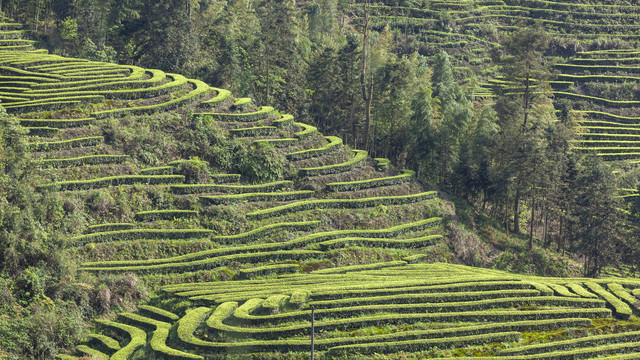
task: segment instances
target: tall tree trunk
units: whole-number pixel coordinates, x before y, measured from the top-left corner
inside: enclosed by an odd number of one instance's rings
[[[548,205],[545,201],[545,204],[543,212],[544,221],[543,232],[543,242],[545,247],[549,247],[548,238]]]
[[[517,187],[516,192],[514,206],[514,214],[513,221],[514,223],[513,228],[513,232],[517,234],[518,233],[520,232],[519,222],[520,206],[520,189],[518,188]]]
[[[366,79],[367,55],[368,37],[369,33],[368,0],[365,0],[363,4],[364,16],[363,44],[362,61],[362,66],[360,78],[363,99],[366,103],[366,108],[365,115],[366,113],[364,136],[364,150],[368,150],[369,146],[369,135],[371,119],[371,109],[373,85],[373,77],[371,74],[371,80],[367,88]]]
[[[532,194],[531,216],[530,232],[529,241],[529,250],[533,250],[534,227],[535,213],[535,198]]]

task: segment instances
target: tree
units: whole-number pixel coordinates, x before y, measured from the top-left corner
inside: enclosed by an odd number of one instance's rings
[[[611,168],[599,158],[594,156],[584,157],[579,167],[579,172],[575,181],[572,185],[573,193],[573,201],[571,213],[571,238],[574,246],[574,250],[583,255],[585,259],[584,276],[598,276],[604,267],[617,264],[621,255],[619,250],[622,246],[621,219],[620,200],[617,196],[617,182]]]
[[[371,107],[373,98],[374,80],[373,71],[370,70],[369,78],[367,81],[368,55],[368,51],[370,34],[369,25],[369,0],[364,0],[363,5],[364,23],[362,33],[362,64],[360,76],[360,81],[362,92],[362,99],[366,102],[365,113],[364,147],[367,151],[369,148],[369,139],[371,120]]]
[[[303,82],[307,67],[307,58],[309,46],[307,37],[300,25],[300,21],[294,0],[265,0],[258,6],[257,11],[261,27],[259,53],[252,59],[256,65],[256,73],[257,77],[254,83],[254,93],[260,102],[266,104],[277,103],[283,111],[299,115],[303,113],[306,96]]]
[[[433,95],[437,103],[436,111],[439,116],[438,133],[438,139],[435,150],[437,158],[438,169],[433,168],[437,174],[439,183],[450,185],[455,175],[453,169],[457,167],[462,144],[467,134],[472,118],[471,104],[466,96],[455,80],[452,68],[448,54],[443,51],[436,56],[431,79],[433,86]]]
[[[550,38],[540,25],[533,28],[521,28],[515,32],[503,42],[502,51],[494,53],[494,59],[500,66],[500,70],[506,81],[507,86],[498,89],[501,97],[498,107],[503,123],[510,122],[515,122],[520,130],[521,136],[517,137],[515,133],[510,133],[509,138],[516,140],[518,145],[515,149],[513,163],[516,167],[514,173],[515,177],[513,207],[513,232],[520,233],[521,194],[532,187],[528,183],[527,172],[518,171],[524,169],[517,164],[525,164],[534,143],[528,141],[528,132],[533,128],[530,123],[530,112],[534,104],[538,101],[544,101],[548,88],[547,82],[551,75],[550,64],[543,56],[549,44]]]

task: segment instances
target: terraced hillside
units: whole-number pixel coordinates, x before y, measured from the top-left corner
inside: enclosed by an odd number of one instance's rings
[[[317,270],[307,274],[293,274],[259,280],[241,280],[230,282],[203,282],[172,284],[162,287],[163,296],[156,306],[140,306],[137,312],[119,313],[117,320],[98,321],[97,332],[87,344],[78,347],[78,351],[100,358],[126,358],[143,347],[150,355],[165,359],[212,359],[232,357],[244,358],[255,352],[259,358],[282,358],[281,353],[304,358],[310,347],[310,332],[314,331],[314,348],[321,359],[366,358],[381,354],[401,358],[408,352],[420,358],[460,357],[473,358],[489,356],[505,359],[593,359],[613,354],[612,359],[633,359],[638,357],[639,332],[630,327],[620,331],[611,331],[621,324],[637,324],[637,320],[629,320],[640,305],[637,298],[640,282],[610,280],[541,278],[517,276],[501,272],[448,264],[409,264],[421,261],[415,254],[400,261]]]
[[[372,26],[378,30],[389,24],[397,33],[404,35],[405,41],[398,44],[398,51],[410,53],[417,49],[423,55],[432,56],[443,50],[448,52],[462,82],[467,84],[478,98],[493,96],[493,87],[504,85],[496,76],[496,67],[492,65],[491,50],[499,45],[499,38],[521,26],[541,24],[552,37],[552,56],[557,57],[555,68],[558,76],[551,83],[556,104],[563,99],[569,99],[573,109],[581,114],[582,135],[575,141],[578,149],[598,155],[609,161],[622,160],[635,164],[640,158],[637,126],[640,115],[636,110],[640,101],[638,85],[638,41],[637,4],[633,2],[604,2],[528,0],[524,1],[491,0],[487,1],[442,1],[428,2],[423,8],[400,6],[396,3],[384,2],[370,6]],[[356,22],[364,17],[361,2],[351,7]]]
[[[41,184],[37,190],[65,198],[64,212],[74,215],[64,242],[67,255],[80,263],[78,271],[90,278],[107,278],[130,273],[144,281],[150,293],[149,303],[110,319],[96,319],[90,337],[70,354],[58,354],[58,358],[136,359],[307,358],[313,333],[318,358],[367,358],[379,353],[402,358],[405,351],[425,357],[497,355],[506,359],[569,359],[616,355],[617,360],[639,356],[636,318],[640,281],[531,278],[455,265],[431,264],[446,247],[446,203],[433,191],[426,191],[413,177],[412,171],[394,169],[386,159],[370,159],[365,151],[347,149],[340,138],[322,136],[317,129],[269,107],[257,107],[247,98],[234,98],[228,91],[163,71],[65,58],[13,43],[0,48],[3,105],[28,130]],[[212,140],[249,149],[250,154],[268,150],[287,165],[275,178],[258,181],[252,169],[238,168],[239,173],[226,173],[202,160],[187,156],[211,145]],[[3,30],[20,40],[19,25],[4,23]],[[233,161],[224,150],[210,157],[217,162]],[[188,134],[210,134],[206,140],[183,141]],[[118,297],[104,295],[105,301],[118,303]],[[313,332],[309,323],[312,311],[315,317]],[[272,166],[262,161],[259,168]]]

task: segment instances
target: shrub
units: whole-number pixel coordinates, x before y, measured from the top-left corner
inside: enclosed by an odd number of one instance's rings
[[[185,176],[185,184],[209,183],[211,176],[209,170],[209,164],[205,161],[200,160],[198,157],[194,157],[189,160],[183,161],[178,163],[175,171],[180,174]]]
[[[260,144],[249,146],[242,146],[236,153],[234,157],[234,163],[239,172],[244,175],[249,182],[254,183],[259,183],[273,181],[283,177],[285,173],[286,161],[285,157],[280,153],[271,145],[267,143],[258,143]]]

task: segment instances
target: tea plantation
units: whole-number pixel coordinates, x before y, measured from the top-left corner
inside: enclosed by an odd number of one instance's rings
[[[577,149],[597,155],[608,161],[621,160],[634,164],[640,159],[637,124],[640,114],[637,110],[640,100],[637,94],[639,64],[638,45],[640,26],[636,20],[637,6],[635,2],[608,1],[595,3],[583,1],[501,0],[483,1],[430,1],[427,8],[403,6],[389,1],[371,5],[371,21],[374,28],[380,29],[388,25],[409,38],[409,44],[397,46],[408,53],[417,48],[421,54],[432,56],[445,49],[449,53],[462,82],[475,92],[478,98],[495,96],[495,87],[511,86],[496,76],[496,68],[492,65],[491,52],[500,47],[499,36],[524,26],[540,25],[552,36],[555,77],[550,83],[555,103],[559,105],[564,98],[570,101],[572,110],[579,115],[578,120],[583,132],[575,142]],[[362,21],[363,13],[361,2],[350,6],[354,17]]]
[[[535,277],[438,262],[437,252],[445,245],[450,212],[438,193],[417,182],[412,171],[395,169],[387,159],[371,159],[366,151],[349,149],[339,137],[323,136],[318,130],[268,106],[261,106],[198,80],[160,71],[51,55],[23,39],[20,25],[5,17],[0,25],[0,98],[4,107],[28,131],[30,147],[43,181],[36,191],[64,194],[66,211],[78,214],[76,230],[63,240],[67,255],[80,263],[78,270],[96,278],[134,274],[148,285],[149,302],[108,319],[96,319],[89,338],[71,353],[56,355],[60,359],[308,359],[313,335],[316,359],[412,358],[593,359],[640,359],[640,280]],[[636,67],[632,49],[582,53],[557,67],[562,70],[554,95],[581,103],[586,131],[576,145],[611,160],[640,159],[634,126],[636,99],[614,100],[588,93],[593,84],[627,82],[638,78],[616,75],[620,68],[609,64],[624,64],[626,75]],[[409,15],[397,21],[416,27],[429,20],[421,17],[443,7],[468,29],[487,17],[506,21],[497,28],[508,28],[512,17],[525,18],[546,14],[573,15],[575,24],[548,19],[545,23],[560,34],[567,26],[582,28],[587,38],[622,28],[635,40],[636,26],[623,5],[590,5],[588,15],[578,3],[561,3],[535,0],[512,5],[502,2],[433,2],[433,9],[402,9]],[[284,163],[281,171],[266,177],[259,169],[277,167],[260,157],[256,167],[229,174],[199,158],[180,158],[178,154],[198,151],[179,147],[187,131],[211,133],[209,138],[191,142],[205,148],[212,142],[243,144],[250,154],[266,151]],[[465,33],[449,33],[451,48],[489,42]],[[597,21],[611,17],[629,19],[628,23],[613,28]],[[388,17],[392,7],[379,6],[380,18]],[[436,31],[425,30],[420,36],[446,36]],[[104,295],[109,303],[118,299]]]

